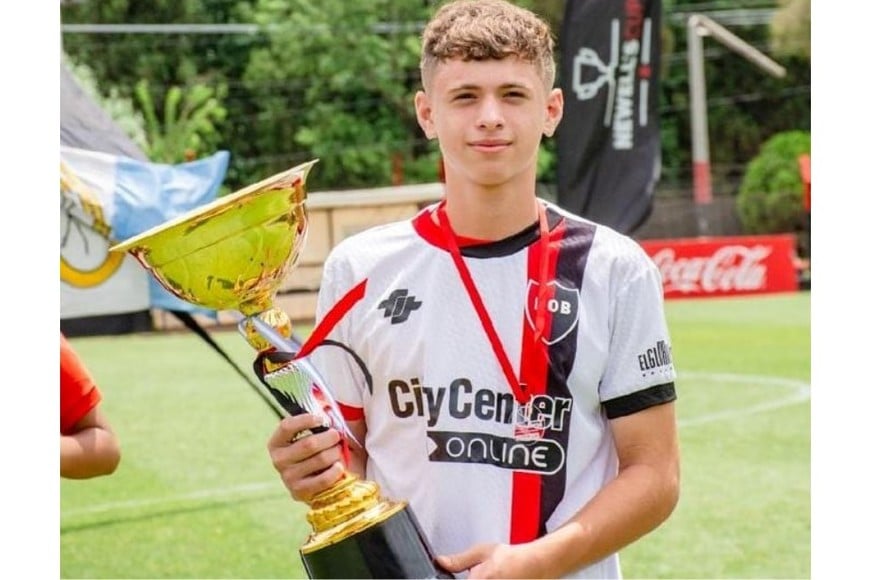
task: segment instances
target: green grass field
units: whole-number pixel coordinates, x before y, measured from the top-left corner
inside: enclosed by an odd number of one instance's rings
[[[71,342],[87,362],[104,392],[104,406],[122,440],[123,460],[117,472],[110,477],[81,481],[61,480],[60,567],[63,578],[253,578],[304,577],[297,550],[309,533],[304,507],[292,501],[271,466],[265,446],[277,418],[244,380],[203,341],[191,333],[75,338]],[[667,302],[667,310],[679,378],[677,383],[682,457],[682,496],[674,515],[661,527],[621,553],[625,578],[810,578],[810,296],[807,292],[789,295]],[[237,333],[214,332],[214,339],[247,371],[255,354]]]

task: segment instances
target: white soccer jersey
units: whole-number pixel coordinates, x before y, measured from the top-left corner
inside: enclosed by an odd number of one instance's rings
[[[407,500],[437,554],[456,553],[480,542],[515,543],[533,540],[567,522],[618,470],[608,420],[675,399],[674,379],[659,271],[636,242],[612,230],[545,203],[549,231],[547,324],[543,340],[533,340],[542,250],[538,223],[504,240],[462,247],[462,255],[513,369],[530,398],[515,396],[450,254],[443,231],[432,219],[433,205],[410,220],[377,227],[342,241],[326,260],[317,314],[320,321],[349,290],[362,287],[363,297],[347,311],[312,357],[349,419],[364,417],[367,427],[367,479],[379,482],[384,497]],[[575,572],[572,577],[619,577],[617,555]]]

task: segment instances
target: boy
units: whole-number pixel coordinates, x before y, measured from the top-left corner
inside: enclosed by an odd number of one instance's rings
[[[418,121],[429,139],[438,139],[445,166],[445,199],[408,221],[370,229],[338,245],[326,262],[318,307],[318,322],[351,289],[365,282],[365,296],[344,314],[328,337],[346,350],[318,348],[313,355],[363,449],[353,448],[347,469],[381,485],[384,498],[407,499],[444,568],[471,577],[556,577],[619,578],[617,551],[660,525],[675,508],[679,486],[679,456],[674,407],[674,378],[658,270],[633,240],[535,198],[536,162],[541,136],[552,136],[563,112],[562,92],[554,87],[553,42],[547,25],[531,13],[501,0],[458,1],[443,5],[424,30],[421,66],[423,88],[414,98]],[[291,442],[297,433],[318,425],[312,414],[284,418],[268,442],[271,461],[294,498],[304,502],[336,481],[344,470],[338,433],[332,429]],[[352,352],[356,363],[339,353]]]

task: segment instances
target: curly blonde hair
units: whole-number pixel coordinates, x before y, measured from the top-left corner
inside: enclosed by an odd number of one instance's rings
[[[549,25],[534,13],[503,0],[456,0],[442,5],[426,26],[422,34],[422,51],[420,67],[424,89],[437,64],[451,59],[470,60],[499,60],[513,56],[536,66],[546,88],[551,89],[555,80],[554,43]]]

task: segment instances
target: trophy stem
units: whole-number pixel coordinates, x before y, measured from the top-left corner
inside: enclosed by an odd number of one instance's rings
[[[273,342],[280,340],[288,341],[292,333],[292,323],[287,314],[282,310],[274,307],[270,307],[252,316],[247,316],[239,323],[239,330],[244,336],[249,345],[259,353],[281,347]],[[269,335],[264,337],[264,329],[268,329]],[[254,322],[258,317],[262,324]]]

